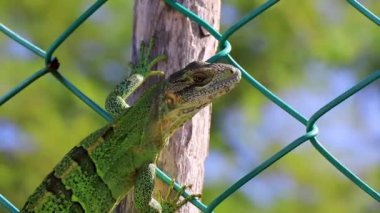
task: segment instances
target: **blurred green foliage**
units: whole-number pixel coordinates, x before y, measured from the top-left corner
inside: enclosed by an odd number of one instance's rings
[[[349,67],[359,70],[359,75],[363,76],[380,67],[379,59],[380,49],[375,45],[380,43],[379,28],[364,17],[344,1],[310,1],[288,0],[279,3],[244,27],[231,37],[232,56],[260,82],[276,93],[292,87],[304,78],[306,66],[311,60],[338,67]],[[86,106],[48,75],[30,86],[0,108],[0,121],[15,124],[17,128],[16,135],[12,143],[21,144],[18,150],[0,150],[0,192],[13,202],[16,206],[21,207],[28,196],[63,155],[74,145],[91,132],[106,123],[102,118]],[[60,71],[82,91],[102,107],[107,93],[118,80],[127,74],[132,27],[133,1],[114,0],[107,3],[77,30],[55,53],[61,63]],[[285,157],[262,175],[285,171],[294,179],[296,189],[287,198],[273,199],[268,206],[258,205],[243,193],[239,191],[217,208],[218,212],[376,212],[377,203],[341,175],[314,151],[310,149],[303,148]],[[54,41],[93,1],[33,1],[22,0],[18,1],[0,1],[0,19],[2,23],[45,50]],[[238,107],[243,111],[250,122],[258,122],[261,118],[260,106],[269,102],[248,84],[243,81],[237,89],[214,104],[214,117],[211,138],[211,149],[222,152],[227,160],[233,165],[235,152],[224,141],[220,126],[224,111],[232,107]],[[30,53],[0,33],[0,94],[2,95],[28,76],[43,66],[43,60]],[[264,0],[244,1],[224,0],[223,5],[222,32],[241,17],[261,4]],[[204,200],[208,203],[232,183],[221,180],[205,184]],[[368,174],[363,174],[372,185],[380,189],[380,175],[378,169]],[[279,146],[265,148],[262,161],[278,150]],[[379,3],[367,4],[371,8],[379,8]],[[309,190],[313,191],[311,198],[303,195]],[[300,132],[304,131],[300,124]]]

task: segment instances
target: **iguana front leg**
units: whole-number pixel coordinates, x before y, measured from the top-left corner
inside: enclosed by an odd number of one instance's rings
[[[163,76],[165,74],[161,71],[151,71],[152,67],[160,61],[167,59],[163,54],[159,56],[150,61],[150,53],[152,49],[153,45],[153,40],[152,38],[148,46],[143,43],[141,44],[139,58],[138,62],[132,66],[132,71],[130,76],[119,83],[107,97],[105,105],[106,109],[114,118],[121,114],[125,110],[130,106],[126,103],[126,99],[150,76],[157,75]]]
[[[160,61],[167,58],[164,56],[159,56],[150,61],[150,55],[153,45],[152,39],[147,47],[144,43],[141,44],[139,58],[136,64],[132,65],[132,71],[130,76],[119,83],[107,97],[105,106],[107,111],[115,118],[121,115],[130,106],[126,103],[126,99],[150,76],[158,75],[164,77],[164,73],[160,71],[151,71],[152,67]],[[154,188],[155,170],[156,168],[154,164],[147,163],[139,168],[138,174],[135,185],[135,190],[136,208],[141,212],[161,212],[161,205],[156,200],[152,199],[152,193]]]

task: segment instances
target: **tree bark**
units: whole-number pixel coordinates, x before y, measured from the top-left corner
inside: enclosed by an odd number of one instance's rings
[[[132,62],[136,61],[138,57],[138,52],[141,42],[148,42],[153,35],[154,43],[153,57],[164,53],[168,59],[164,62],[160,62],[157,66],[157,70],[163,70],[167,76],[179,70],[184,67],[189,63],[196,60],[205,61],[215,53],[217,46],[217,41],[201,27],[167,5],[161,0],[136,0],[134,7],[134,23],[132,57]],[[169,175],[182,185],[192,184],[191,192],[197,194],[201,193],[204,176],[204,162],[208,151],[209,135],[211,115],[211,106],[207,106],[176,132],[171,139],[168,147],[162,151],[158,164],[159,168]],[[220,0],[179,0],[178,2],[197,14],[217,29],[219,28],[220,10]],[[130,192],[127,199],[121,202],[115,212],[136,212],[133,208],[133,197]],[[179,212],[184,213],[198,212],[197,208],[189,204],[181,208]],[[164,191],[168,188],[160,181],[156,181],[157,190]],[[144,85],[143,90],[148,86]]]

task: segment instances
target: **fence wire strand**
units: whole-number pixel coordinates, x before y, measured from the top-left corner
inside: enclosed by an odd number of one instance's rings
[[[319,153],[339,171],[370,196],[380,203],[380,194],[357,176],[346,167],[327,150],[317,139],[318,131],[316,123],[319,119],[332,109],[362,89],[380,78],[380,70],[374,72],[363,80],[321,108],[308,119],[298,112],[255,79],[242,67],[238,64],[230,54],[232,47],[228,40],[228,38],[241,28],[258,16],[279,2],[281,0],[268,0],[242,18],[222,34],[216,30],[209,24],[191,11],[179,3],[173,0],[165,0],[166,3],[179,12],[204,28],[214,37],[219,41],[219,50],[214,56],[206,61],[213,62],[223,59],[227,61],[241,70],[243,78],[279,107],[281,108],[305,126],[306,133],[287,145],[244,176],[239,180],[223,192],[207,205],[203,204],[200,200],[194,198],[191,202],[198,208],[204,212],[211,212],[222,202],[230,196],[245,184],[287,154],[292,151],[305,142],[309,141]],[[0,31],[13,40],[32,52],[45,60],[46,66],[35,72],[28,77],[9,91],[0,97],[0,106],[7,102],[31,84],[47,74],[51,74],[72,93],[105,119],[111,122],[111,116],[83,93],[61,74],[59,70],[59,63],[57,59],[53,57],[54,52],[65,40],[95,12],[108,0],[98,0],[92,5],[77,19],[54,41],[46,52],[31,42],[22,37],[0,22]],[[380,27],[380,18],[356,0],[346,0],[349,4],[366,17]],[[0,193],[0,203],[8,210],[13,213],[19,212],[17,208]],[[157,176],[166,183],[169,184],[172,179],[159,169],[157,169]],[[178,191],[181,186],[176,183],[174,187]],[[191,195],[184,191],[183,196],[187,197]]]

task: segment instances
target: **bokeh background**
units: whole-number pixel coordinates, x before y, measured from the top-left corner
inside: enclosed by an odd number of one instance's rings
[[[308,118],[321,107],[371,73],[380,68],[380,29],[343,0],[327,0],[309,1],[287,0],[281,2],[249,23],[231,37],[232,55],[251,75]],[[20,208],[29,195],[44,177],[69,149],[94,130],[104,125],[106,121],[71,94],[51,76],[46,75],[0,107],[0,192]],[[245,174],[305,132],[305,127],[268,100],[255,89],[243,80],[236,90],[214,103],[210,150],[206,165],[205,189],[202,197],[206,204]],[[217,208],[218,212],[378,212],[380,205],[341,174],[320,155],[309,143],[305,143],[251,181]],[[116,83],[128,73],[133,12],[133,1],[112,0],[108,2],[60,46],[55,54],[60,60],[62,73],[82,91],[102,107],[106,95]],[[376,190],[380,191],[380,82],[377,81],[331,111],[317,123],[320,130],[319,139],[335,156]],[[93,1],[84,0],[54,1],[0,0],[0,22],[45,50]],[[4,94],[21,81],[44,66],[44,61],[4,35],[0,33],[0,95]],[[221,20],[222,32],[265,0],[223,0]],[[362,0],[361,2],[375,13],[380,14],[380,2],[376,0]],[[6,211],[0,207],[0,212]]]

